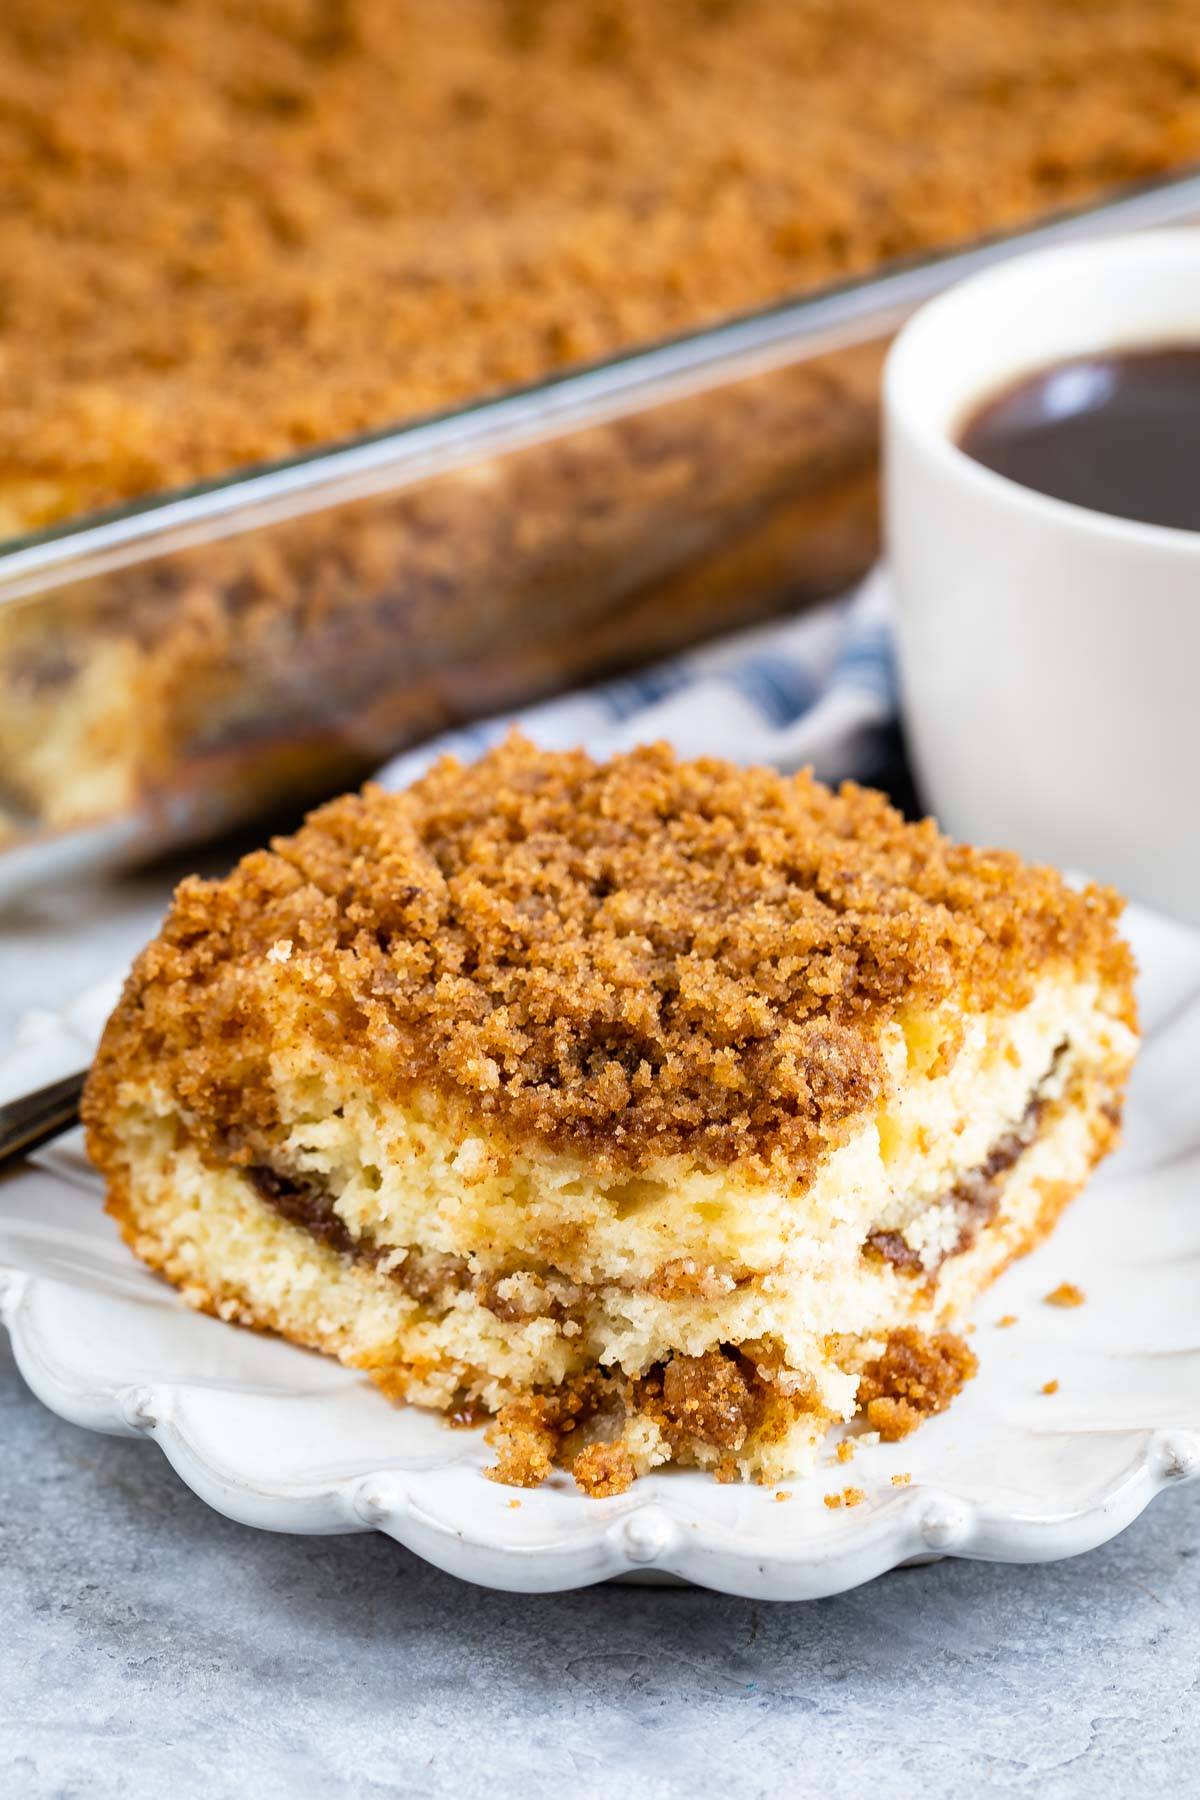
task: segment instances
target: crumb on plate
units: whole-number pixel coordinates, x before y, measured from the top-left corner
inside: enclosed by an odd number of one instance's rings
[[[1064,1281],[1043,1297],[1046,1304],[1062,1308],[1075,1308],[1084,1304],[1086,1299],[1084,1291],[1074,1283]]]
[[[853,1508],[863,1503],[867,1497],[864,1489],[853,1486],[847,1486],[843,1491],[824,1494],[824,1505],[832,1510],[843,1508]]]

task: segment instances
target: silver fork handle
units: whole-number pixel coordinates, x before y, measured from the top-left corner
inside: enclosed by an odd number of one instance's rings
[[[82,1069],[56,1082],[0,1105],[0,1165],[29,1152],[78,1122],[80,1101],[88,1070]]]

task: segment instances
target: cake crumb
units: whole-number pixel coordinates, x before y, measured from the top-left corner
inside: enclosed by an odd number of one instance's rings
[[[1075,1308],[1084,1304],[1086,1296],[1082,1289],[1072,1282],[1064,1281],[1043,1298],[1046,1304],[1062,1308]]]
[[[1051,1379],[1044,1384],[1040,1391],[1044,1395],[1055,1395],[1059,1390],[1060,1384],[1057,1379]]]
[[[996,1326],[999,1329],[1005,1329],[1010,1328],[1017,1323],[1017,1314],[1006,1313],[997,1319]]]
[[[788,1501],[792,1498],[792,1494],[790,1490],[778,1490],[774,1497],[776,1502],[780,1503]]]
[[[536,1488],[550,1473],[558,1442],[557,1435],[550,1423],[546,1401],[541,1397],[532,1395],[511,1402],[504,1406],[485,1435],[485,1440],[497,1453],[496,1463],[484,1471],[487,1478],[500,1484],[525,1488]]]
[[[855,1445],[851,1439],[842,1439],[837,1445],[835,1453],[837,1462],[844,1464],[852,1461],[855,1454]]]
[[[519,1509],[523,1503],[518,1499],[513,1497],[507,1504],[509,1509],[512,1510]]]
[[[572,1465],[572,1473],[579,1488],[591,1498],[609,1498],[626,1493],[637,1476],[632,1457],[623,1443],[592,1443],[579,1452]]]
[[[900,1472],[892,1475],[891,1480],[891,1484],[896,1487],[904,1487],[910,1485],[912,1477],[910,1472]]]
[[[886,1443],[897,1441],[910,1434],[928,1416],[944,1411],[966,1382],[976,1374],[979,1361],[960,1336],[950,1333],[928,1336],[908,1326],[890,1334],[883,1355],[868,1363],[863,1370],[858,1395],[858,1409]]]
[[[864,1502],[867,1498],[865,1490],[853,1486],[849,1486],[840,1492],[833,1492],[824,1494],[824,1505],[832,1510],[856,1507]]]
[[[293,940],[289,938],[280,938],[273,943],[267,953],[267,960],[273,963],[281,964],[289,962],[293,948]]]

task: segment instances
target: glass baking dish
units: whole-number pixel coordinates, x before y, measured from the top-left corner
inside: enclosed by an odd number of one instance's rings
[[[861,575],[877,552],[877,394],[881,361],[895,329],[919,302],[975,269],[1024,249],[1096,233],[1200,220],[1200,173],[1191,171],[1020,231],[910,263],[452,412],[17,540],[0,550],[0,897],[68,869],[137,857],[216,832],[280,802],[314,798],[356,780],[387,754],[465,718],[484,716],[834,592]]]

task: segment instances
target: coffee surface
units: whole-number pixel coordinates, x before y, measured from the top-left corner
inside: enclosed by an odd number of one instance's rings
[[[987,468],[1040,493],[1096,511],[1143,522],[1192,530],[1200,529],[1200,344],[1120,351],[1062,362],[1027,376],[991,397],[971,414],[957,439],[963,451]]]

